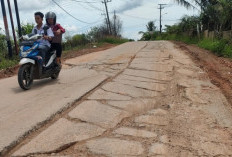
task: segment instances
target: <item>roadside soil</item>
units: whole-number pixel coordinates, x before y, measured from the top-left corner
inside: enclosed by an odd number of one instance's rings
[[[210,79],[213,84],[220,88],[228,100],[231,105],[232,103],[232,60],[227,58],[219,57],[214,54],[211,52],[198,47],[195,45],[188,45],[184,43],[180,42],[173,41],[173,43],[175,43],[177,47],[186,52],[193,60],[193,61],[207,72]]]
[[[106,43],[104,44],[99,47],[94,48],[92,47],[79,50],[78,51],[74,50],[69,50],[68,53],[67,53],[62,56],[62,60],[63,62],[68,59],[77,57],[83,55],[99,51],[103,51],[104,50],[109,49],[116,46],[117,45],[113,44]],[[17,74],[19,66],[20,65],[15,65],[17,66],[12,67],[2,70],[0,70],[0,79],[11,77]]]

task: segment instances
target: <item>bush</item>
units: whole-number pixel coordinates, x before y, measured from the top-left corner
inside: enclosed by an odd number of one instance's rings
[[[162,34],[157,36],[155,40],[170,40],[181,41],[187,44],[197,44],[199,40],[199,39],[195,37],[191,37],[183,35],[170,34],[164,33]]]
[[[74,35],[72,38],[72,42],[71,40],[72,44],[72,47],[75,47],[80,45],[84,45],[88,43],[88,39],[87,41],[85,34],[80,34],[82,35],[76,34],[78,35]]]
[[[222,52],[223,56],[227,57],[232,58],[232,45],[226,45],[223,50]]]
[[[20,59],[16,56],[13,56],[15,57],[11,59],[7,59],[1,55],[0,56],[0,70],[15,66],[16,65],[18,64],[19,60]]]
[[[77,34],[71,37],[72,36],[66,36],[65,39],[66,41],[62,43],[63,50],[68,50],[72,49],[76,47],[83,46],[89,43],[89,39],[88,41],[87,38],[85,34]]]
[[[228,45],[228,41],[224,40],[216,40],[204,39],[202,40],[198,43],[198,45],[199,47],[209,50],[220,56],[224,56],[226,54],[228,56],[230,52],[229,53],[229,48],[232,48],[230,47],[232,46]]]
[[[100,40],[100,42],[103,42],[113,44],[120,44],[130,41],[127,39],[120,38],[114,37],[106,37]]]
[[[172,34],[163,33],[163,34],[156,37],[156,40],[170,40],[181,41],[187,44],[195,44],[199,46],[200,47],[213,52],[214,53],[219,56],[222,56],[232,58],[232,47],[231,43],[228,42],[230,41],[223,39],[219,40],[215,39],[214,40],[208,39],[202,39],[200,40],[196,37],[189,37],[184,35],[180,35]]]

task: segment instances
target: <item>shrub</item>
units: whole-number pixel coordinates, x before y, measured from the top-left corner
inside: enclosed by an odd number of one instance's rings
[[[114,37],[106,37],[101,40],[99,41],[102,42],[113,44],[120,44],[130,41],[127,39],[120,38]]]

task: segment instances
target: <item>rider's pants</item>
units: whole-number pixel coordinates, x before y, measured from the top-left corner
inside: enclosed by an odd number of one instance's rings
[[[40,56],[42,57],[43,61],[44,64],[45,62],[45,57],[46,51],[47,53],[50,48],[49,46],[45,45],[39,45],[39,48],[38,48],[40,52]]]

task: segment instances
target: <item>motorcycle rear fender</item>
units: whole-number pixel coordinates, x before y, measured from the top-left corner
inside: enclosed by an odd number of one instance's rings
[[[35,64],[35,60],[34,60],[27,58],[23,58],[21,59],[19,64],[21,65],[29,63]]]

